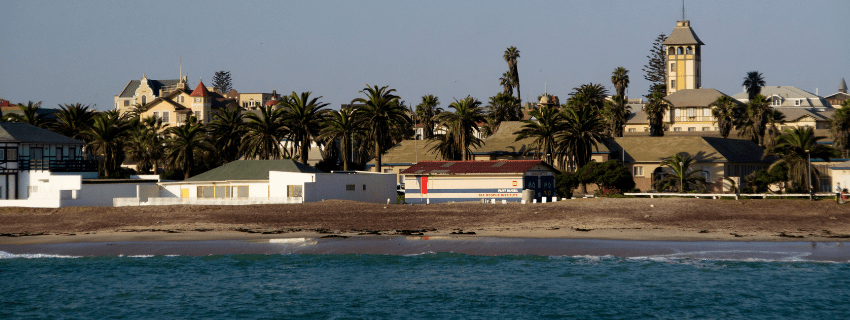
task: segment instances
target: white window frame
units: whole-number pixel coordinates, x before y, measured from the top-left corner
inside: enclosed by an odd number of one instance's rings
[[[633,169],[633,176],[638,177],[643,177],[644,175],[643,166],[634,166]]]

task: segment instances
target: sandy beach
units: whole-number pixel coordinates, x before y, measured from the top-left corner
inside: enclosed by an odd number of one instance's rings
[[[495,204],[461,203],[425,205],[394,205],[372,204],[344,201],[328,201],[304,204],[235,206],[153,206],[110,208],[96,207],[75,207],[52,209],[0,208],[0,244],[21,244],[129,241],[245,240],[277,238],[370,235],[407,235],[481,237],[640,240],[675,241],[850,241],[850,206],[842,206],[828,200],[815,201],[774,199],[762,200],[742,200],[615,198],[573,200],[544,204]]]

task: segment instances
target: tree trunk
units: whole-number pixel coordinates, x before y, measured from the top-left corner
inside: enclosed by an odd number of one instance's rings
[[[303,140],[301,143],[300,159],[302,164],[307,164],[308,158],[308,149],[310,141],[308,136],[304,136]]]
[[[344,172],[349,170],[348,155],[350,151],[348,145],[348,141],[351,139],[345,135],[343,135],[343,140],[340,144],[342,151],[343,168]]]
[[[382,155],[381,148],[380,140],[376,139],[375,143],[376,147],[376,165],[375,167],[376,171],[374,172],[382,172],[382,163],[381,159]]]

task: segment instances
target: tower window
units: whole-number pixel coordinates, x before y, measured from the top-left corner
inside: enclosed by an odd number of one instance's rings
[[[677,50],[677,54],[681,55],[682,53],[683,55],[683,49],[682,47],[678,47]]]
[[[671,80],[671,88],[674,88],[675,90],[676,86],[676,80]]]
[[[692,46],[691,48],[690,46],[686,48],[686,54],[692,54]]]
[[[668,50],[668,54],[670,55],[674,55],[675,53],[675,49],[673,47],[669,47]]]
[[[141,104],[143,104],[143,105],[147,103],[147,100],[145,95],[143,95],[141,100]]]
[[[675,72],[676,64],[675,62],[671,62],[670,67],[670,72]]]

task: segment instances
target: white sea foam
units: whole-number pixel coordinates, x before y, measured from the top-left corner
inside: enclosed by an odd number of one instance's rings
[[[0,259],[15,259],[20,258],[27,259],[50,258],[80,258],[81,256],[60,255],[52,254],[37,253],[29,254],[17,254],[9,253],[4,251],[0,251]]]
[[[304,244],[308,242],[308,238],[281,238],[279,239],[269,239],[269,243],[284,244]]]
[[[803,258],[811,255],[811,252],[796,252],[774,251],[740,250],[718,250],[716,251],[704,251],[682,252],[660,255],[629,257],[626,259],[633,260],[639,260],[661,262],[678,262],[684,260],[730,261],[751,262],[803,262],[810,261]]]

